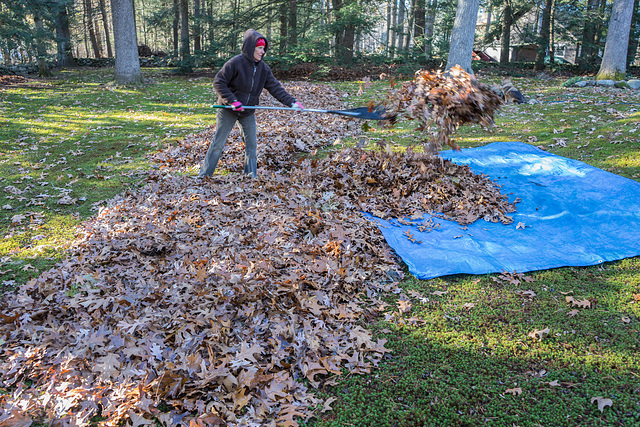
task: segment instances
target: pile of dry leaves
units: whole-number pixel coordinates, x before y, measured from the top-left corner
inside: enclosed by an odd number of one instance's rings
[[[445,146],[457,149],[457,144],[450,138],[460,125],[467,123],[478,123],[486,129],[494,125],[493,119],[495,111],[500,108],[502,101],[500,97],[490,86],[480,82],[466,72],[458,65],[445,72],[440,70],[432,71],[422,70],[417,72],[413,80],[402,84],[400,88],[391,92],[387,102],[387,108],[391,114],[401,114],[403,117],[419,121],[416,130],[427,135],[420,141],[424,146],[425,153],[436,153]]]
[[[113,199],[85,228],[84,235],[67,260],[3,298],[0,307],[0,385],[12,393],[1,396],[0,424],[27,424],[31,418],[54,420],[53,425],[86,425],[92,416],[101,415],[104,425],[116,425],[126,419],[132,426],[152,425],[154,419],[163,425],[297,425],[297,417],[306,418],[330,408],[312,392],[321,383],[330,383],[344,371],[366,373],[386,355],[385,339],[376,339],[361,325],[375,317],[382,305],[378,293],[394,290],[403,270],[374,223],[361,216],[362,210],[392,217],[434,210],[465,224],[479,218],[506,222],[513,207],[488,178],[472,174],[468,168],[416,153],[394,154],[389,150],[365,151],[357,148],[335,152],[323,160],[295,160],[296,153],[311,151],[338,138],[358,134],[360,127],[339,117],[286,112],[259,112],[261,178],[251,179],[233,173],[200,180],[191,177],[206,152],[210,129],[154,156],[159,166],[142,190]],[[344,108],[340,94],[325,86],[300,83],[287,88],[308,107]],[[225,166],[242,166],[243,144],[236,134],[223,158]]]
[[[7,86],[17,84],[24,83],[28,80],[23,76],[19,75],[0,75],[0,86]]]

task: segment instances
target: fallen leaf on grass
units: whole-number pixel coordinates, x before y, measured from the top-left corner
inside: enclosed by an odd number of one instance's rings
[[[11,220],[12,224],[21,224],[22,222],[26,217],[26,216],[22,214],[20,214],[12,216]]]
[[[516,293],[521,296],[524,297],[529,298],[533,298],[537,295],[536,294],[534,291],[530,290],[525,291],[521,290],[517,290]]]
[[[463,306],[464,309],[465,307],[468,311],[470,310],[478,304],[474,303],[465,303]]]
[[[521,395],[523,391],[522,392],[522,388],[519,387],[517,388],[508,389],[504,392],[511,394],[515,396],[516,395]]]
[[[57,204],[66,205],[76,204],[77,199],[74,199],[67,195],[63,196],[65,197],[60,198],[57,202]]]
[[[640,294],[633,293],[634,302],[635,301],[640,301]]]
[[[534,339],[538,338],[539,341],[541,341],[543,337],[549,334],[550,333],[550,329],[548,328],[546,328],[542,330],[537,330],[537,329],[532,332],[529,333],[528,336]]]
[[[631,322],[631,319],[629,317],[625,316],[624,315],[621,319],[623,323],[627,324]]]
[[[433,290],[432,295],[441,296],[447,294],[447,291],[434,291]]]
[[[573,317],[577,315],[578,313],[579,315],[579,311],[577,310],[571,310],[568,314],[569,317]]]
[[[323,407],[321,411],[323,413],[331,410],[334,409],[330,407],[331,404],[337,400],[337,398],[335,397],[331,397],[325,401]]]
[[[398,300],[397,303],[400,313],[404,313],[409,312],[412,306],[411,302],[407,300],[403,301],[404,300]]]
[[[492,277],[492,281],[493,280],[498,283],[502,283],[506,282],[518,286],[523,282],[532,282],[535,280],[530,276],[526,276],[522,273],[518,273],[514,271],[513,273],[505,271],[496,277]]]
[[[611,399],[602,397],[603,396],[596,396],[598,397],[594,397],[591,399],[591,403],[597,402],[598,406],[598,408],[602,413],[606,406],[610,406],[611,407],[613,402]]]
[[[549,382],[549,385],[553,387],[560,386],[560,385],[558,380],[553,380],[555,381]]]
[[[565,299],[569,304],[570,302],[573,306],[577,306],[583,308],[591,308],[591,303],[588,299],[578,300],[577,300],[570,296],[566,296]]]

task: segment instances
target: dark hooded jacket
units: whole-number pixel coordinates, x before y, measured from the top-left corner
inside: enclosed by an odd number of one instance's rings
[[[282,86],[274,76],[269,66],[262,60],[256,62],[254,58],[254,52],[257,41],[261,38],[265,40],[265,53],[269,46],[268,40],[255,30],[250,29],[245,32],[242,49],[242,54],[235,56],[225,63],[214,79],[214,88],[219,95],[218,103],[229,105],[236,101],[240,102],[244,105],[255,106],[259,105],[259,98],[264,87],[280,102],[288,107],[297,101]],[[255,113],[254,109],[246,109],[239,115],[246,116]]]

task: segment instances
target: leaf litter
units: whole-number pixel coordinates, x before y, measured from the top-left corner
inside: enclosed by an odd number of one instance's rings
[[[376,339],[362,326],[378,316],[386,305],[376,296],[396,289],[404,270],[373,222],[360,215],[364,211],[383,217],[421,218],[420,212],[437,212],[443,217],[466,225],[479,219],[507,224],[515,207],[490,178],[472,173],[469,168],[419,152],[395,153],[386,146],[370,152],[358,147],[331,152],[325,159],[298,158],[341,138],[362,136],[360,126],[351,119],[274,111],[260,112],[260,179],[231,174],[198,180],[190,177],[203,158],[214,127],[184,139],[153,156],[158,168],[148,175],[145,187],[114,198],[89,222],[66,260],[4,297],[0,304],[0,385],[11,392],[0,396],[0,422],[19,422],[24,416],[55,421],[52,425],[87,425],[92,417],[101,415],[101,425],[116,425],[126,420],[139,426],[156,420],[165,425],[298,425],[296,418],[307,418],[328,409],[330,403],[315,396],[314,389],[334,382],[341,373],[368,374],[388,353],[384,339]],[[344,109],[342,94],[326,85],[293,82],[287,88],[308,107]],[[233,171],[240,170],[244,148],[239,134],[231,135],[221,165]],[[273,105],[275,101],[264,98],[263,105]],[[409,311],[409,303],[399,309]]]

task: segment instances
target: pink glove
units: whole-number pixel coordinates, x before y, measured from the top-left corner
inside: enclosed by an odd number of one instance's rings
[[[302,111],[304,108],[302,104],[296,101],[291,106],[291,108],[293,108],[297,110]]]
[[[233,107],[233,111],[235,111],[239,112],[244,111],[244,109],[241,102],[237,101],[236,101],[231,104]]]

